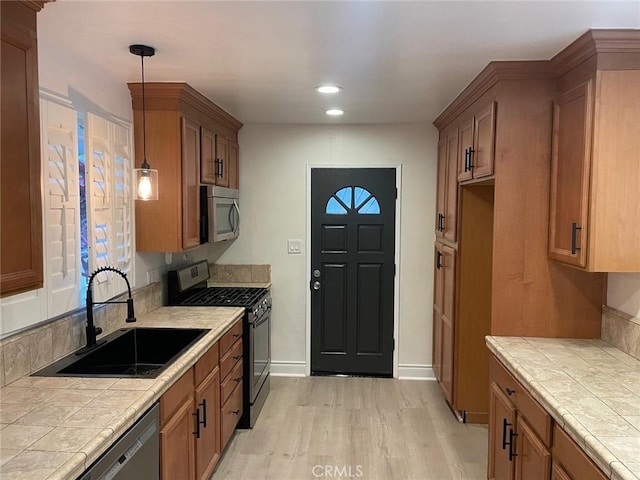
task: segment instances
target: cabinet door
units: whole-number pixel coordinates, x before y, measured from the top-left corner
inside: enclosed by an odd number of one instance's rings
[[[215,134],[202,127],[201,132],[201,163],[200,167],[201,171],[201,183],[206,184],[216,184],[216,167],[217,166],[215,154],[216,143]]]
[[[442,323],[442,363],[441,370],[442,376],[441,385],[447,399],[453,405],[454,352],[454,304],[455,282],[455,250],[447,246],[442,246],[442,269],[444,270],[443,277],[443,294],[442,313],[441,317]]]
[[[237,143],[229,140],[228,145],[228,163],[229,177],[228,184],[229,188],[239,189],[239,147]]]
[[[551,455],[542,442],[520,415],[517,419],[517,429],[518,435],[515,449],[517,453],[516,462],[516,480],[548,480],[550,475],[551,467]]]
[[[446,187],[444,213],[444,237],[449,240],[456,241],[457,231],[457,203],[458,193],[457,170],[456,166],[457,164],[458,140],[458,129],[447,136],[447,154],[446,177]]]
[[[2,2],[1,47],[1,116],[0,195],[0,228],[3,233],[0,254],[0,295],[35,289],[43,286],[41,174],[38,76],[37,46],[35,28],[36,12],[21,2]],[[22,22],[33,22],[28,26]]]
[[[193,406],[193,400],[191,396],[177,411],[160,432],[160,471],[162,480],[189,479],[194,479],[194,474],[193,456],[194,448],[194,417],[192,416]]]
[[[563,470],[561,466],[556,463],[553,463],[551,473],[551,480],[572,480],[568,474]]]
[[[229,175],[228,152],[228,140],[220,135],[216,135],[216,159],[217,163],[216,184],[220,186],[229,187]]]
[[[442,381],[441,369],[442,361],[442,320],[444,283],[444,274],[441,244],[436,244],[434,251],[435,256],[434,261],[434,290],[433,313],[432,367],[437,380],[440,382]]]
[[[592,86],[590,80],[559,95],[554,105],[551,168],[551,176],[549,242],[549,254],[551,258],[574,265],[584,267],[586,263],[588,226],[587,222],[590,166],[591,157],[592,101]]]
[[[208,376],[196,390],[195,395],[196,407],[199,411],[200,419],[202,422],[200,426],[200,437],[196,439],[195,446],[195,457],[196,479],[203,480],[209,479],[220,457],[221,450],[220,441],[220,370],[216,367],[212,373]]]
[[[200,245],[200,139],[200,130],[199,125],[183,117],[182,118],[182,214],[182,228],[183,234],[182,245],[184,249],[194,247]]]
[[[473,145],[474,137],[473,133],[474,121],[473,117],[461,125],[459,129],[460,141],[459,148],[457,152],[458,164],[458,181],[462,181],[471,179],[473,174],[472,170],[468,164],[467,152],[473,149]]]
[[[438,147],[437,172],[437,183],[436,187],[437,191],[436,208],[436,216],[435,229],[437,237],[442,237],[444,234],[444,230],[443,225],[445,217],[445,207],[446,197],[447,181],[446,177],[447,171],[447,145],[446,138],[439,142]]]
[[[515,453],[513,444],[515,432],[516,409],[510,402],[508,398],[501,390],[497,384],[492,382],[490,388],[489,423],[489,445],[488,480],[512,480],[514,477],[514,458],[511,454]]]
[[[474,146],[470,158],[470,164],[474,179],[475,178],[492,175],[494,170],[495,125],[496,102],[492,102],[489,106],[476,115],[474,121]]]

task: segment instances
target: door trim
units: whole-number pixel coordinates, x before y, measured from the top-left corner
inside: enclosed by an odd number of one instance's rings
[[[401,272],[400,261],[400,246],[401,210],[402,164],[339,164],[310,164],[306,163],[306,236],[304,257],[305,261],[305,282],[307,286],[311,276],[311,174],[312,169],[337,168],[363,169],[370,168],[392,168],[396,170],[396,184],[397,194],[395,222],[395,247],[394,260],[396,267],[394,282],[394,314],[393,318],[395,346],[393,354],[393,378],[398,378],[399,348],[399,317],[400,309],[399,300],[400,286],[399,281]],[[306,366],[305,373],[307,377],[311,375],[311,289],[306,287],[305,304],[305,360]]]

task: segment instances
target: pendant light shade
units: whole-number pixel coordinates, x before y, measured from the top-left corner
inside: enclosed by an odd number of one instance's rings
[[[144,201],[153,200],[158,200],[158,170],[152,169],[147,161],[146,148],[146,121],[145,98],[144,61],[144,57],[149,57],[155,55],[155,48],[144,45],[131,45],[129,48],[130,53],[141,57],[142,85],[142,113],[143,135],[143,161],[139,168],[134,169],[136,186],[135,199]]]

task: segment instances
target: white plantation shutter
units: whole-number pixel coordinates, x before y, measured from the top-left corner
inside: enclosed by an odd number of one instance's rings
[[[114,254],[113,264],[128,275],[132,281],[131,269],[133,253],[132,207],[132,170],[133,160],[131,155],[130,130],[118,124],[113,124],[114,154],[114,176],[113,211],[114,215],[113,224],[115,237]]]
[[[111,265],[122,269],[129,274],[132,263],[132,233],[131,178],[130,129],[88,112],[86,119],[86,152],[89,192],[87,196],[88,233],[89,237],[89,266],[91,271],[104,266]],[[107,273],[96,276],[93,284],[94,300],[102,301],[112,297],[126,290],[125,282],[117,275]]]
[[[73,109],[50,101],[41,100],[41,114],[44,197],[45,227],[45,266],[48,316],[52,317],[79,307],[82,293],[80,289],[80,219],[79,196],[79,169],[77,139],[77,114]]]

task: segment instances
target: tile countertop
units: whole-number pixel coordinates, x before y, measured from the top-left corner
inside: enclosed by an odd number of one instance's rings
[[[554,419],[585,451],[590,458],[612,479],[635,480],[640,479],[640,361],[632,357],[601,340],[501,337],[487,336],[486,345],[507,368],[531,393],[551,415]]]
[[[233,307],[162,307],[139,318],[134,326],[155,327],[206,328],[212,329],[155,379],[86,378],[80,377],[24,377],[0,389],[0,477],[15,480],[74,479],[89,466],[125,431],[242,316],[244,309]]]

